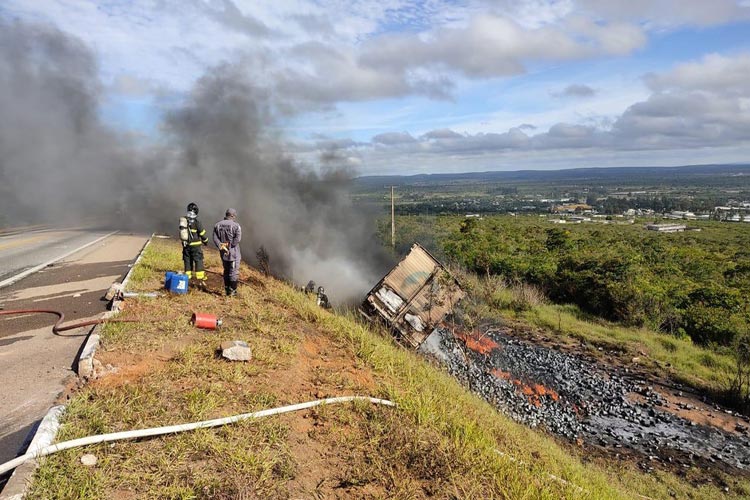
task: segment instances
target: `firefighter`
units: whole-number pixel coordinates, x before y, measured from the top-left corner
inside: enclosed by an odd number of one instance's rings
[[[230,208],[226,210],[224,219],[215,224],[213,232],[213,242],[219,249],[223,264],[225,289],[227,296],[235,296],[237,293],[237,289],[239,278],[239,268],[241,257],[239,244],[241,240],[241,227],[236,221],[236,209]]]
[[[331,307],[328,297],[325,292],[324,287],[319,286],[317,290],[317,295],[316,299],[317,305],[325,309],[330,309]]]
[[[199,209],[196,203],[190,203],[187,207],[187,212],[186,217],[180,219],[180,235],[183,245],[183,255],[184,269],[189,279],[196,278],[199,288],[205,289],[205,283],[206,277],[204,267],[204,259],[202,247],[208,244],[208,240],[206,232],[198,218]]]

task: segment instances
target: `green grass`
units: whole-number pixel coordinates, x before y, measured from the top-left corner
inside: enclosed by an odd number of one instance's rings
[[[542,328],[547,335],[580,340],[605,349],[623,351],[626,358],[639,358],[638,363],[681,383],[687,384],[697,389],[717,394],[727,390],[734,376],[735,362],[730,353],[722,353],[696,345],[688,338],[680,338],[645,328],[626,327],[584,314],[574,305],[551,304],[540,301],[521,307],[516,306],[518,299],[513,287],[499,286],[497,280],[487,280],[465,273],[460,279],[475,298],[467,307],[467,313],[477,321],[492,319],[499,321],[514,321],[521,327],[528,326]]]
[[[584,466],[550,438],[511,422],[484,401],[460,387],[453,378],[427,364],[415,354],[395,347],[386,339],[375,335],[367,328],[355,322],[354,318],[329,314],[314,307],[291,290],[279,296],[286,305],[305,318],[316,322],[337,338],[350,342],[359,357],[364,360],[378,373],[388,377],[387,396],[399,404],[405,422],[445,438],[454,445],[452,459],[467,468],[479,484],[488,470],[501,481],[510,498],[538,497],[563,498],[626,498],[636,494],[654,498],[669,498],[672,492],[693,498],[712,498],[719,493],[714,487],[694,488],[668,473],[644,475],[626,467],[614,474],[603,472],[594,467]],[[549,473],[570,482],[564,491],[559,491],[560,483],[550,484]],[[462,491],[459,498],[479,498],[477,491]],[[748,483],[742,482],[736,486],[743,494],[750,491]],[[498,449],[514,460],[497,455]]]
[[[309,297],[280,282],[256,276],[261,285],[242,288],[236,302],[204,293],[134,302],[122,314],[147,318],[166,318],[166,322],[108,325],[103,334],[103,347],[112,355],[128,357],[149,352],[160,360],[138,377],[123,373],[85,387],[73,396],[57,440],[70,439],[92,434],[192,421],[273,407],[309,399],[316,390],[328,395],[359,394],[390,398],[399,405],[396,409],[360,404],[320,408],[307,412],[145,440],[103,444],[62,452],[41,461],[28,498],[323,498],[340,495],[356,498],[530,498],[549,499],[669,497],[714,498],[721,494],[717,486],[694,487],[669,473],[642,474],[629,464],[584,463],[575,452],[543,433],[516,424],[416,354],[396,346],[389,338],[358,322],[354,317],[321,310]],[[175,246],[156,239],[134,272],[134,284],[146,290],[159,289],[164,271],[175,264]],[[249,363],[228,363],[216,358],[215,349],[222,340],[245,339],[253,348],[254,360]],[[194,306],[221,314],[228,320],[223,330],[196,333],[183,318]],[[731,497],[740,498],[750,492],[745,482],[729,478]],[[94,453],[100,460],[95,468],[81,467],[79,460],[83,453]],[[314,340],[321,350],[310,359],[299,355]],[[351,371],[372,381],[366,383],[348,375]]]

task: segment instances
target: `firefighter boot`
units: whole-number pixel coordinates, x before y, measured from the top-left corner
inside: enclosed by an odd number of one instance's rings
[[[231,296],[235,296],[237,295],[237,291],[238,281],[230,281],[230,285],[229,294]]]

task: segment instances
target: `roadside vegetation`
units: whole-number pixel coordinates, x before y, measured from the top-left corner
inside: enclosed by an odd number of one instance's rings
[[[509,420],[484,401],[462,388],[454,379],[345,312],[328,312],[316,306],[313,298],[251,269],[242,268],[244,285],[235,301],[214,293],[192,292],[186,295],[129,300],[122,316],[144,319],[143,323],[111,324],[104,328],[99,360],[113,370],[79,390],[70,401],[58,441],[94,434],[214,418],[330,396],[358,394],[387,398],[399,404],[396,409],[359,404],[326,407],[208,430],[68,450],[42,460],[27,498],[403,498],[689,498],[713,499],[724,493],[718,484],[694,484],[667,472],[641,473],[627,460],[612,464],[598,459],[584,463],[575,448]],[[180,268],[179,247],[172,241],[154,240],[133,273],[132,290],[159,291],[164,272]],[[222,340],[246,340],[254,352],[249,363],[229,363],[215,354]],[[193,310],[215,314],[224,319],[222,330],[196,330],[187,322]],[[744,480],[726,477],[731,499],[750,496],[750,486]],[[95,467],[83,467],[79,458],[89,452],[99,458]],[[221,291],[220,277],[211,274],[210,289]],[[208,254],[209,269],[219,269],[217,256]]]
[[[725,399],[730,403],[747,411],[747,383],[743,378],[741,352],[750,331],[750,299],[746,292],[750,287],[750,226],[713,222],[690,222],[700,230],[665,235],[644,230],[644,225],[651,220],[644,219],[632,225],[587,224],[556,226],[537,216],[498,216],[479,219],[450,216],[404,216],[397,220],[397,242],[420,241],[439,256],[449,261],[473,296],[464,306],[468,322],[511,321],[615,350],[679,381]],[[380,220],[379,232],[384,235],[387,223]],[[396,252],[406,252],[405,246],[397,246]]]

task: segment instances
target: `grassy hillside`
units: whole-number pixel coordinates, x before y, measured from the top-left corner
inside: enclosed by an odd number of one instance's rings
[[[519,325],[543,329],[550,334],[573,338],[607,348],[623,351],[628,358],[638,357],[679,381],[713,393],[725,392],[734,376],[734,343],[748,331],[750,306],[746,294],[750,226],[712,222],[689,222],[703,231],[672,234],[658,234],[644,229],[642,224],[624,225],[583,224],[558,227],[537,216],[518,217],[492,216],[480,221],[456,217],[399,217],[397,225],[397,251],[404,251],[405,242],[420,241],[442,258],[459,264],[455,270],[475,300],[465,309],[477,321],[516,321]]]
[[[391,399],[399,405],[393,408],[356,404],[327,407],[218,428],[136,441],[97,445],[62,452],[43,461],[34,478],[29,498],[490,498],[716,498],[725,492],[710,483],[699,487],[665,472],[643,474],[627,461],[612,464],[579,458],[583,453],[544,434],[514,423],[422,358],[393,344],[390,339],[347,316],[318,309],[313,299],[276,280],[244,267],[241,274],[247,282],[236,299],[195,291],[186,295],[129,301],[122,316],[143,319],[143,323],[109,324],[104,330],[100,361],[117,370],[79,389],[70,402],[58,440],[94,434],[214,418],[330,396],[361,394]],[[180,268],[179,247],[172,241],[154,240],[134,273],[132,288],[145,291],[159,290],[164,271]],[[253,350],[253,361],[232,364],[215,356],[221,340],[246,340]],[[218,331],[198,331],[188,324],[192,311],[217,314],[226,324]],[[750,485],[729,477],[730,499],[750,495]],[[95,468],[81,466],[80,457],[89,452],[99,458]],[[208,268],[219,269],[217,255],[207,255]],[[220,291],[220,278],[212,275],[211,288]]]

